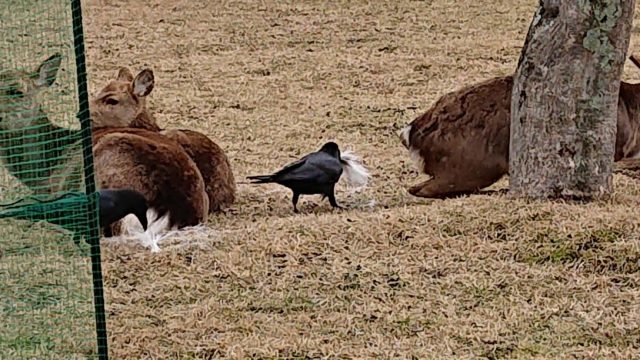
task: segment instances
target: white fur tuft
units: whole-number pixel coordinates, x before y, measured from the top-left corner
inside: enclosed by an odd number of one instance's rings
[[[351,151],[346,149],[341,155],[341,161],[343,165],[343,175],[340,179],[344,178],[348,187],[357,188],[362,188],[366,186],[370,177],[370,172],[361,164],[361,158]]]
[[[418,172],[420,173],[424,173],[424,168],[425,164],[424,160],[417,149],[410,149],[410,157],[412,161],[416,167]]]
[[[403,145],[409,150],[411,159],[414,164],[419,172],[422,173],[424,172],[424,160],[421,156],[418,149],[413,148],[410,143],[410,132],[412,128],[411,123],[398,132],[398,136],[399,136]]]
[[[409,124],[399,131],[398,134],[401,140],[401,142],[408,150],[410,147],[409,139],[411,128],[412,130],[412,125]]]
[[[153,253],[160,250],[158,244],[159,240],[168,235],[166,232],[174,229],[169,229],[169,212],[160,218],[155,210],[150,208],[147,212],[148,227],[146,231],[142,230],[142,226],[136,217],[132,213],[122,219],[122,235],[130,235],[139,240],[145,247],[149,247]]]

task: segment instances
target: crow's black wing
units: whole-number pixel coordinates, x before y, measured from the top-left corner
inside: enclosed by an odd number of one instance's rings
[[[260,175],[248,176],[247,178],[255,181],[251,183],[258,183],[281,182],[281,179],[294,170],[303,165],[304,165],[307,159],[311,154],[309,154],[297,160],[286,165],[279,170],[269,175]]]
[[[311,154],[308,154],[301,158],[284,166],[284,167],[273,174],[272,177],[275,179],[279,179],[283,176],[286,175],[291,172],[303,165],[304,165],[307,160]]]
[[[342,174],[343,170],[340,161],[332,157],[324,161],[313,162],[315,166],[324,173],[323,179],[327,182],[333,183],[337,182]]]
[[[305,161],[302,163],[290,168],[286,173],[279,176],[278,179],[282,181],[303,181],[311,183],[325,184],[337,182],[342,172],[342,168],[340,162],[336,159],[325,153],[313,153],[306,157]]]

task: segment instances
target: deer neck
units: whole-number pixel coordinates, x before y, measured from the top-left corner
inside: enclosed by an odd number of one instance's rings
[[[142,109],[144,110],[140,111],[134,120],[131,124],[130,127],[136,128],[140,128],[156,132],[161,131],[161,128],[157,124],[155,118],[151,115],[147,109]]]

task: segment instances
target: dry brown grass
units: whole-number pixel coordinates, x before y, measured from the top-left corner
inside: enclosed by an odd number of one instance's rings
[[[512,200],[500,195],[482,195],[444,201],[428,201],[409,197],[402,188],[419,180],[395,134],[399,128],[431,105],[437,97],[462,85],[513,71],[536,1],[395,1],[283,2],[159,0],[132,2],[105,0],[87,0],[84,5],[91,92],[95,93],[124,64],[138,71],[145,65],[154,68],[157,83],[149,104],[166,127],[187,127],[205,132],[227,150],[237,178],[270,171],[332,139],[360,153],[375,176],[369,190],[356,194],[337,193],[338,201],[352,209],[336,213],[315,197],[303,197],[301,216],[292,214],[289,191],[276,186],[239,186],[239,201],[229,212],[209,218],[208,231],[192,236],[190,246],[168,245],[157,255],[136,246],[105,243],[103,252],[111,352],[114,359],[153,358],[412,358],[503,358],[630,357],[637,354],[640,341],[639,275],[640,257],[637,214],[640,184],[622,175],[615,176],[616,196],[609,201],[583,205]],[[638,71],[628,64],[625,79],[640,80]],[[632,49],[637,49],[638,31],[634,28]]]

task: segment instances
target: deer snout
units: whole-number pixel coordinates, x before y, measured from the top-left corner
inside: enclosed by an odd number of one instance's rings
[[[98,115],[98,111],[96,110],[96,106],[92,103],[90,103],[89,108],[89,112],[91,117],[97,116]]]
[[[101,116],[101,112],[98,110],[96,108],[93,104],[90,104],[89,108],[89,112],[91,123],[97,122],[96,121],[98,118],[99,120]]]

